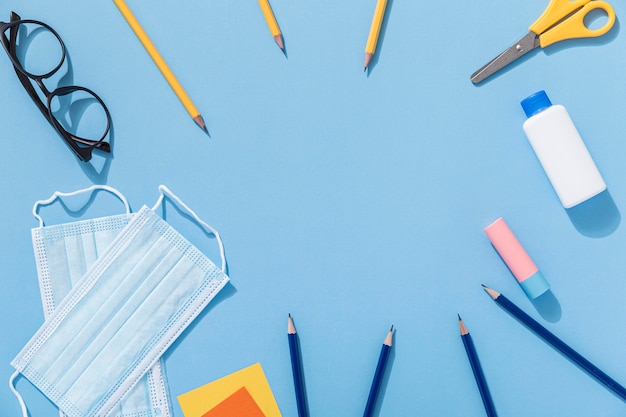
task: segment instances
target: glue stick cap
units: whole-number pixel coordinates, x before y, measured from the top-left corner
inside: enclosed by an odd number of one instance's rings
[[[527,253],[504,220],[500,217],[485,229],[485,233],[500,256],[513,274],[525,293],[530,299],[534,299],[547,291],[550,287],[541,272]]]
[[[551,106],[552,104],[549,98],[544,90],[540,90],[521,101],[521,105],[527,117],[531,118],[530,117]]]

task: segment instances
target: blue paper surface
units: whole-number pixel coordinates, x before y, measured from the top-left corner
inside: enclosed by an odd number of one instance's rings
[[[287,56],[274,44],[257,2],[129,0],[128,4],[205,119],[210,137],[195,125],[112,2],[28,0],[0,6],[0,20],[7,22],[12,9],[24,18],[42,20],[58,30],[71,56],[73,83],[94,89],[105,101],[113,118],[113,157],[106,164],[97,156],[90,168],[77,161],[24,92],[7,57],[0,54],[2,152],[0,156],[0,191],[3,197],[0,242],[0,306],[1,312],[0,377],[8,381],[13,369],[8,364],[44,321],[30,237],[32,203],[54,193],[106,182],[124,193],[134,208],[157,201],[157,185],[165,184],[223,235],[232,283],[166,354],[166,367],[172,398],[248,364],[261,361],[283,415],[296,415],[286,330],[287,313],[292,313],[297,321],[310,413],[316,416],[346,416],[362,414],[385,330],[394,324],[394,345],[378,408],[380,416],[484,416],[484,411],[458,331],[457,313],[461,314],[473,337],[498,413],[518,417],[622,416],[625,404],[508,316],[480,289],[483,282],[506,296],[616,380],[626,385],[625,281],[623,276],[626,229],[616,221],[626,206],[626,72],[626,47],[619,21],[626,7],[613,1],[618,20],[612,31],[601,39],[569,41],[529,53],[521,62],[481,85],[472,85],[469,75],[524,35],[548,2],[423,2],[390,0],[372,71],[363,74],[364,49],[376,1],[270,1],[285,40]],[[591,208],[567,211],[561,206],[521,129],[525,116],[519,101],[541,89],[567,108],[605,180],[617,213]],[[531,304],[484,235],[483,228],[502,215],[507,220],[552,287],[551,298]],[[17,380],[33,417],[52,415],[54,407],[22,379]],[[19,406],[6,384],[0,390],[0,415],[19,415]],[[85,214],[114,212],[117,203],[107,200]],[[199,233],[193,242],[215,256],[214,244]],[[199,232],[182,218],[175,225],[185,236]],[[603,230],[596,224],[599,216],[610,216],[612,226]],[[74,219],[51,207],[58,222]],[[174,400],[174,417],[183,417]]]

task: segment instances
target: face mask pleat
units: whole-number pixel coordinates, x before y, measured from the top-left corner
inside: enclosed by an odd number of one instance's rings
[[[94,262],[109,246],[114,239],[119,233],[121,229],[117,229],[97,230],[94,232],[96,257],[94,258]],[[125,224],[129,221],[125,221],[124,225]]]
[[[129,298],[125,300],[123,306],[115,311],[96,338],[79,356],[85,356],[81,362],[90,364],[89,369],[101,369],[106,367],[108,372],[122,374],[123,369],[117,370],[116,363],[121,362],[128,363],[127,357],[111,358],[107,349],[114,348],[119,349],[119,346],[125,345],[130,347],[143,346],[148,341],[145,335],[154,334],[166,322],[169,317],[162,318],[162,313],[167,311],[163,305],[155,305],[151,300],[156,299],[163,300],[167,293],[176,291],[175,285],[181,283],[174,283],[160,293],[159,288],[165,286],[160,277],[165,276],[180,259],[181,253],[172,252],[160,254],[157,268],[150,272],[146,280],[131,293]],[[80,385],[82,380],[97,377],[79,368],[76,373],[71,369],[66,371],[66,376],[59,381],[60,386],[65,386],[67,381],[68,390],[75,383]],[[141,319],[152,314],[154,323],[134,323],[135,316]],[[151,264],[156,260],[154,258],[142,263]],[[133,352],[133,357],[138,352]]]
[[[112,415],[118,417],[135,416],[138,411],[142,411],[144,414],[148,411],[145,407],[145,403],[150,403],[150,387],[148,382],[144,384],[137,384],[133,390],[125,397],[123,403],[114,409],[117,411]],[[147,381],[149,381],[154,371],[160,371],[160,368],[155,370],[156,366],[160,367],[160,361],[158,361],[155,366],[149,371],[144,378]]]
[[[109,245],[130,219],[130,215],[124,214],[106,218],[76,222],[72,228],[64,224],[37,228],[33,229],[32,234],[37,263],[38,273],[45,316],[49,316],[65,297],[71,289],[84,274],[86,270]],[[78,246],[80,250],[73,252],[67,248]],[[84,259],[75,254],[85,254]],[[82,249],[79,243],[84,241]],[[95,247],[94,249],[84,249]]]
[[[81,236],[73,233],[71,237],[66,239],[65,245],[67,249],[65,254],[66,258],[65,261],[68,266],[70,276],[77,276],[81,277],[86,272],[87,264],[85,261],[85,255],[83,248]]]
[[[95,231],[93,231],[89,234],[79,234],[77,237],[81,245],[83,255],[82,264],[83,262],[82,274],[75,276],[82,277],[86,271],[87,273],[88,268],[97,260],[98,256],[98,251],[96,246]],[[76,281],[73,281],[73,286],[76,285]]]
[[[129,368],[126,364],[130,362],[141,364],[145,359],[147,354],[151,352],[155,344],[159,342],[159,331],[170,322],[172,308],[177,309],[190,294],[187,289],[179,289],[180,283],[173,279],[162,283],[154,295],[164,301],[159,305],[155,305],[149,301],[142,304],[135,316],[143,318],[149,316],[153,318],[152,323],[144,324],[138,332],[138,326],[131,317],[126,324],[114,337],[109,345],[105,346],[98,357],[94,358],[93,366],[88,369],[105,369],[117,378],[128,373]],[[74,401],[80,407],[88,406],[94,399],[87,390],[74,389],[75,392],[80,392],[81,396]],[[188,274],[185,278],[199,283],[204,276],[198,271],[190,269],[191,265],[185,265],[180,271]],[[76,386],[85,387],[88,380],[90,384],[98,380],[98,376],[85,371],[76,382]],[[110,388],[103,385],[94,385],[93,389],[97,392]],[[109,349],[115,349],[115,360],[111,361],[111,355]],[[118,387],[112,387],[111,392],[115,391]],[[132,365],[130,370],[136,366]]]
[[[67,293],[71,290],[72,286],[70,270],[67,260],[67,251],[64,240],[61,240],[60,245],[53,241],[59,241],[58,237],[57,239],[50,239],[50,241],[46,243],[47,248],[46,255],[49,261],[49,265],[48,268],[59,272],[59,279],[51,289],[49,294],[46,295],[50,297],[47,307],[48,307],[46,317],[50,315],[54,310],[55,306],[59,305]]]
[[[42,363],[49,371],[45,374],[46,380],[58,382],[57,389],[63,392],[70,387],[83,370],[76,368],[80,365],[89,366],[89,360],[82,362],[78,360],[91,345],[91,350],[101,348],[98,336],[104,328],[112,329],[115,325],[115,316],[126,301],[128,297],[133,295],[142,283],[140,277],[149,273],[155,262],[167,252],[167,242],[162,239],[152,243],[150,229],[140,229],[135,238],[125,250],[138,256],[145,253],[150,255],[139,260],[132,258],[127,258],[114,269],[107,269],[100,279],[96,281],[91,290],[98,293],[101,297],[83,298],[77,303],[69,320],[62,321],[53,336],[49,338],[39,351]],[[62,367],[53,367],[55,362],[74,364],[70,368]],[[66,346],[62,353],[51,357],[48,352],[59,352],[59,346]],[[71,340],[68,346],[67,340]]]

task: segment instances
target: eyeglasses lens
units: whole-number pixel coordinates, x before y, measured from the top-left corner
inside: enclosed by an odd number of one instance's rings
[[[93,141],[99,141],[106,135],[109,124],[109,117],[99,99],[89,90],[78,87],[62,87],[57,90],[54,95],[49,98],[49,107],[51,114],[64,130],[76,137]]]
[[[64,59],[64,50],[61,42],[54,33],[44,26],[36,23],[21,23],[17,26],[16,47],[15,53],[18,61],[23,71],[32,76],[39,77],[47,77],[51,75],[61,67]],[[6,34],[9,38],[9,31],[12,29],[8,29]]]

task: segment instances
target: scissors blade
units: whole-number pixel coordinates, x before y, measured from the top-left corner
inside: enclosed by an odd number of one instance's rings
[[[471,75],[470,79],[475,84],[477,84],[522,56],[539,46],[539,37],[533,32],[529,32],[509,48],[496,57],[484,66]]]

